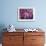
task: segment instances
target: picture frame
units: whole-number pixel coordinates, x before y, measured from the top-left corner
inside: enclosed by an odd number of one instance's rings
[[[35,8],[31,7],[19,7],[18,10],[18,21],[34,21],[35,19]]]

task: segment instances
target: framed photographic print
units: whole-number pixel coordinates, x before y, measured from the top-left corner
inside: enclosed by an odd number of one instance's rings
[[[35,19],[35,8],[29,7],[19,7],[18,10],[18,21],[34,21]]]

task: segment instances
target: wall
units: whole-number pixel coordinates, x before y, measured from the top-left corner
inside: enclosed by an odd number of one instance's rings
[[[46,5],[46,0],[18,0],[20,1],[16,0],[1,0],[1,11],[0,20],[0,24],[3,24],[7,26],[7,25],[11,24],[15,25],[16,28],[24,28],[35,27],[39,27],[40,26],[46,28],[46,7],[45,3]],[[17,17],[17,8],[19,7],[23,7],[21,6],[26,7],[34,7],[36,10],[36,20],[33,22],[18,22]]]
[[[1,26],[0,32],[3,26],[4,27],[10,24],[12,24],[17,28],[30,28],[28,27],[32,28],[31,27],[35,28],[39,27],[44,29],[45,33],[46,32],[45,28],[46,30],[46,7],[45,3],[46,5],[46,0],[0,0],[0,28]],[[31,22],[19,22],[17,19],[17,8],[20,7],[34,7],[36,10],[36,17],[35,15],[36,19],[34,22],[29,21]]]
[[[35,27],[39,27],[39,26],[43,28],[46,28],[46,7],[45,3],[46,5],[46,0],[42,1],[44,0],[18,0],[20,1],[16,0],[1,0],[1,11],[0,20],[0,24],[4,24],[6,26],[10,24],[12,24],[17,28],[24,28]],[[17,8],[19,7],[34,7],[36,10],[36,20],[33,22],[18,22],[17,17]]]

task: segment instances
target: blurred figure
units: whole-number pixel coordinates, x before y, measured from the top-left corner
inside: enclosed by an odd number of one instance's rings
[[[20,18],[23,19],[33,19],[33,10],[31,9],[20,9]]]

